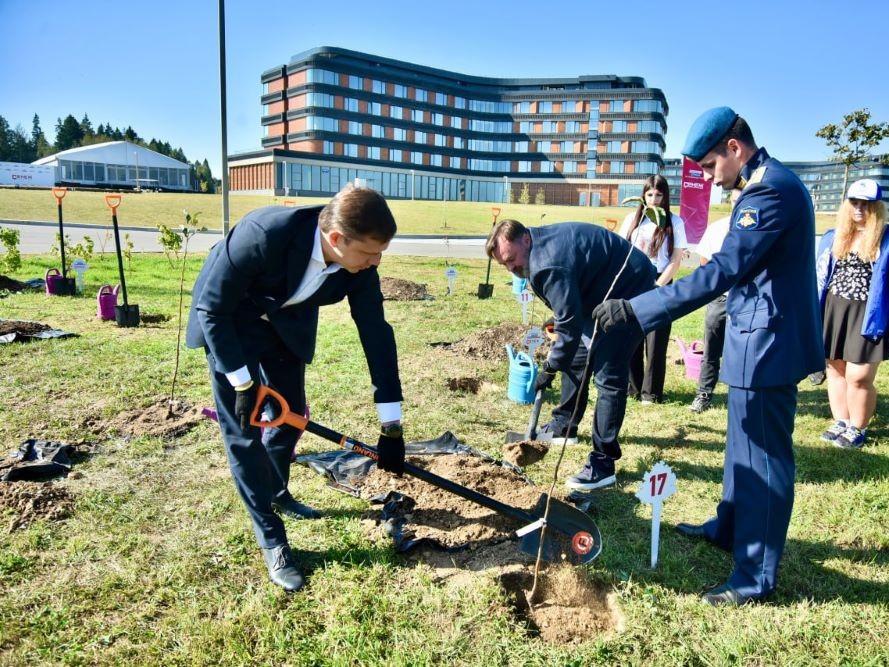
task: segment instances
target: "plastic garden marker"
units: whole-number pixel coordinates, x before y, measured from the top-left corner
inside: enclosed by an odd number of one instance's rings
[[[445,274],[448,280],[448,295],[453,295],[454,291],[454,283],[458,273],[457,269],[454,267],[448,267],[445,272]]]
[[[658,558],[661,512],[664,500],[676,492],[676,478],[674,472],[661,460],[644,476],[639,490],[636,495],[640,502],[652,504],[651,553],[651,567],[656,568]]]
[[[533,293],[529,291],[524,291],[516,296],[517,301],[522,305],[522,321],[525,326],[528,322],[528,306],[535,298]]]
[[[529,350],[529,355],[533,360],[535,351],[544,341],[544,336],[542,330],[538,327],[533,327],[523,336],[523,345]]]
[[[83,293],[83,274],[88,268],[87,262],[81,258],[77,258],[72,263],[72,268],[77,274],[77,291]]]

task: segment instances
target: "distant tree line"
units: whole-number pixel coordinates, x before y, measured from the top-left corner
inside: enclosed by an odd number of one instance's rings
[[[191,165],[194,181],[201,192],[210,193],[216,192],[217,182],[213,176],[207,160],[190,163],[182,149],[172,147],[169,142],[164,142],[153,138],[146,142],[130,125],[123,130],[110,124],[99,124],[95,129],[86,113],[79,122],[73,115],[58,119],[55,128],[55,142],[50,144],[41,127],[39,116],[35,114],[32,121],[30,136],[19,123],[13,130],[4,116],[0,116],[0,161],[28,163],[53,154],[76,147],[115,141],[127,141]]]

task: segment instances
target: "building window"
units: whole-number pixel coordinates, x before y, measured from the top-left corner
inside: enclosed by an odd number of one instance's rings
[[[518,103],[518,113],[522,113],[524,114],[531,113],[531,105],[530,101],[525,101]]]
[[[543,133],[557,133],[557,121],[543,121]]]
[[[455,96],[454,101],[454,108],[461,109],[466,109],[466,102],[465,98]]]
[[[392,105],[390,108],[390,117],[396,119],[403,119],[403,108],[399,106]]]
[[[518,141],[513,143],[513,151],[516,153],[527,153],[528,151],[529,141]]]
[[[430,165],[435,166],[442,167],[442,155],[438,154],[432,154],[430,157]]]
[[[398,149],[390,149],[389,156],[390,161],[401,162],[403,158],[402,157],[402,150]]]
[[[372,80],[372,91],[377,94],[385,94],[385,82],[378,80]]]
[[[524,134],[528,134],[532,133],[533,129],[533,123],[530,121],[520,121],[520,132]]]
[[[464,141],[463,137],[455,136],[453,140],[453,147],[456,149],[463,149],[464,147]]]
[[[350,75],[348,79],[348,87],[352,89],[359,90],[363,90],[363,80],[360,76]]]
[[[579,121],[565,121],[565,133],[581,133],[580,125]]]
[[[322,152],[327,155],[334,155],[334,142],[325,140],[323,144]]]
[[[631,152],[638,153],[651,153],[660,154],[660,146],[656,142],[650,141],[636,141],[632,143]]]
[[[577,162],[573,161],[564,161],[562,171],[564,173],[577,173]]]
[[[307,94],[307,106],[312,107],[335,108],[335,98],[333,95],[325,93],[318,93],[316,92]]]
[[[435,102],[437,105],[446,106],[447,104],[447,94],[440,92],[435,92]]]
[[[620,153],[622,150],[620,141],[607,141],[606,144],[606,152],[611,153]]]
[[[423,153],[418,151],[412,151],[411,154],[411,162],[415,164],[423,164]]]
[[[371,136],[375,138],[385,138],[385,132],[383,126],[374,124],[371,127]]]
[[[358,144],[345,143],[344,146],[344,155],[350,157],[358,157]]]
[[[427,102],[428,94],[426,90],[421,88],[415,88],[415,99],[420,102]]]
[[[653,162],[636,162],[636,173],[653,175],[658,173],[657,163]],[[678,176],[680,174],[672,174]]]
[[[613,121],[613,126],[612,133],[627,133],[627,121]]]
[[[377,102],[369,103],[369,112],[373,115],[378,116],[382,116],[381,104]]]
[[[346,97],[344,100],[344,107],[346,111],[354,112],[358,112],[359,108],[357,99],[353,98]]]
[[[440,126],[444,126],[444,114],[435,112],[437,113],[432,113],[432,121],[434,125]]]
[[[611,100],[609,103],[609,112],[623,112],[624,108],[624,100]]]
[[[574,152],[574,141],[561,141],[561,152],[565,153],[569,153]]]
[[[401,98],[407,98],[407,86],[400,84],[394,84],[393,96]]]
[[[370,146],[372,147],[368,147],[368,159],[380,160],[380,147],[374,146]]]
[[[463,129],[463,121],[462,117],[458,116],[451,116],[451,127],[458,129]]]
[[[538,104],[538,113],[552,113],[552,101],[539,101]]]
[[[447,145],[447,141],[445,135],[439,134],[435,134],[434,140],[435,146],[443,147]]]
[[[321,69],[312,69],[308,69],[306,74],[308,83],[320,83],[334,85],[339,85],[339,78],[337,74],[333,72]]]
[[[415,131],[414,136],[414,142],[417,143],[423,144],[427,143],[427,133],[420,131]]]
[[[531,171],[531,161],[518,161],[517,168],[518,166],[518,171],[523,173],[527,173]]]
[[[661,101],[652,99],[645,99],[641,100],[633,100],[633,111],[638,112],[657,112],[662,113],[663,109]]]
[[[540,173],[554,173],[554,164],[549,161],[545,160],[540,162]]]
[[[611,163],[611,168],[610,173],[615,174],[619,174],[624,173],[624,161],[614,160]]]
[[[354,121],[349,121],[348,126],[348,133],[353,135],[362,136],[362,123]]]
[[[403,128],[393,128],[393,138],[398,141],[406,141],[406,130]]]
[[[414,109],[411,113],[411,119],[415,122],[421,123],[424,122],[424,112],[418,109]]]

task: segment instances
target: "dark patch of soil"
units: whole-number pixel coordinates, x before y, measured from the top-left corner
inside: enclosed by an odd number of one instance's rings
[[[529,636],[550,643],[572,645],[598,638],[622,627],[622,616],[609,597],[606,586],[589,581],[583,568],[573,567],[564,562],[555,565],[543,563],[533,606],[526,601],[533,584],[534,557],[521,551],[512,537],[519,522],[412,477],[398,478],[375,469],[364,479],[360,495],[366,499],[395,489],[416,501],[405,527],[415,539],[430,538],[447,547],[465,547],[455,551],[443,551],[423,545],[406,556],[408,562],[420,561],[432,567],[440,580],[451,586],[478,586],[477,573],[493,573],[504,588],[508,602],[506,611],[526,626]],[[473,455],[409,456],[411,463],[512,506],[528,510],[534,506],[542,490],[528,484],[512,470]],[[365,515],[365,526],[380,532],[378,508],[374,508]]]
[[[547,444],[536,441],[529,441],[514,442],[505,444],[502,448],[502,455],[503,459],[520,467],[524,467],[540,461],[550,451]]]
[[[533,604],[529,604],[528,596],[533,585],[533,573],[526,571],[505,572],[500,578],[500,583],[506,592],[517,617],[527,624],[530,633],[547,643],[562,644],[577,644],[597,638],[606,633],[620,629],[623,623],[621,615],[610,599],[606,587],[589,580],[582,569],[563,565],[555,565],[541,571]]]
[[[145,408],[125,412],[103,425],[106,431],[115,432],[126,437],[148,436],[166,438],[174,438],[185,434],[207,418],[201,413],[201,408],[192,406],[185,402],[177,401],[170,402],[168,398],[162,398]]]
[[[0,482],[0,516],[12,515],[7,529],[9,533],[21,528],[25,528],[35,520],[44,519],[50,521],[62,520],[69,515],[74,503],[73,498],[66,489],[49,482],[16,481],[14,482]]]
[[[170,321],[171,316],[164,314],[156,314],[140,313],[140,322],[143,324],[157,324],[164,323]]]
[[[481,380],[473,377],[460,377],[458,378],[448,378],[447,383],[448,388],[452,391],[467,391],[473,394],[478,394],[481,386]]]
[[[420,284],[401,279],[389,277],[380,277],[382,295],[385,300],[405,301],[418,300],[432,300],[433,298],[428,292],[425,284]]]
[[[24,290],[28,287],[26,284],[6,276],[0,276],[0,291],[5,290],[11,292],[19,292]]]
[[[489,360],[500,360],[508,358],[504,346],[509,343],[516,352],[524,350],[522,339],[530,327],[521,324],[503,323],[493,328],[482,330],[471,334],[455,342],[445,346],[455,353],[474,358]],[[535,350],[535,359],[545,359],[551,344],[547,341]]]
[[[30,336],[37,333],[51,329],[50,326],[38,322],[11,320],[0,320],[0,335],[15,334],[26,336]]]

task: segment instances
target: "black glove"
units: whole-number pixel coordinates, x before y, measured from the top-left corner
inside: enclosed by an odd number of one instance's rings
[[[599,326],[603,332],[607,332],[613,329],[622,328],[628,328],[633,326],[641,332],[641,327],[634,313],[629,301],[621,299],[610,299],[603,302],[594,308],[592,312],[592,316],[594,320],[598,321]]]
[[[379,469],[393,473],[400,476],[404,473],[405,444],[400,425],[385,427],[378,440],[377,447],[379,458],[377,464]]]
[[[250,427],[250,417],[255,407],[258,389],[258,384],[252,383],[246,389],[234,391],[236,395],[235,402],[234,413],[239,418],[242,431],[246,432]]]
[[[544,391],[550,387],[555,379],[556,371],[551,369],[546,361],[545,361],[540,372],[536,376],[534,384],[534,389],[535,393]]]

